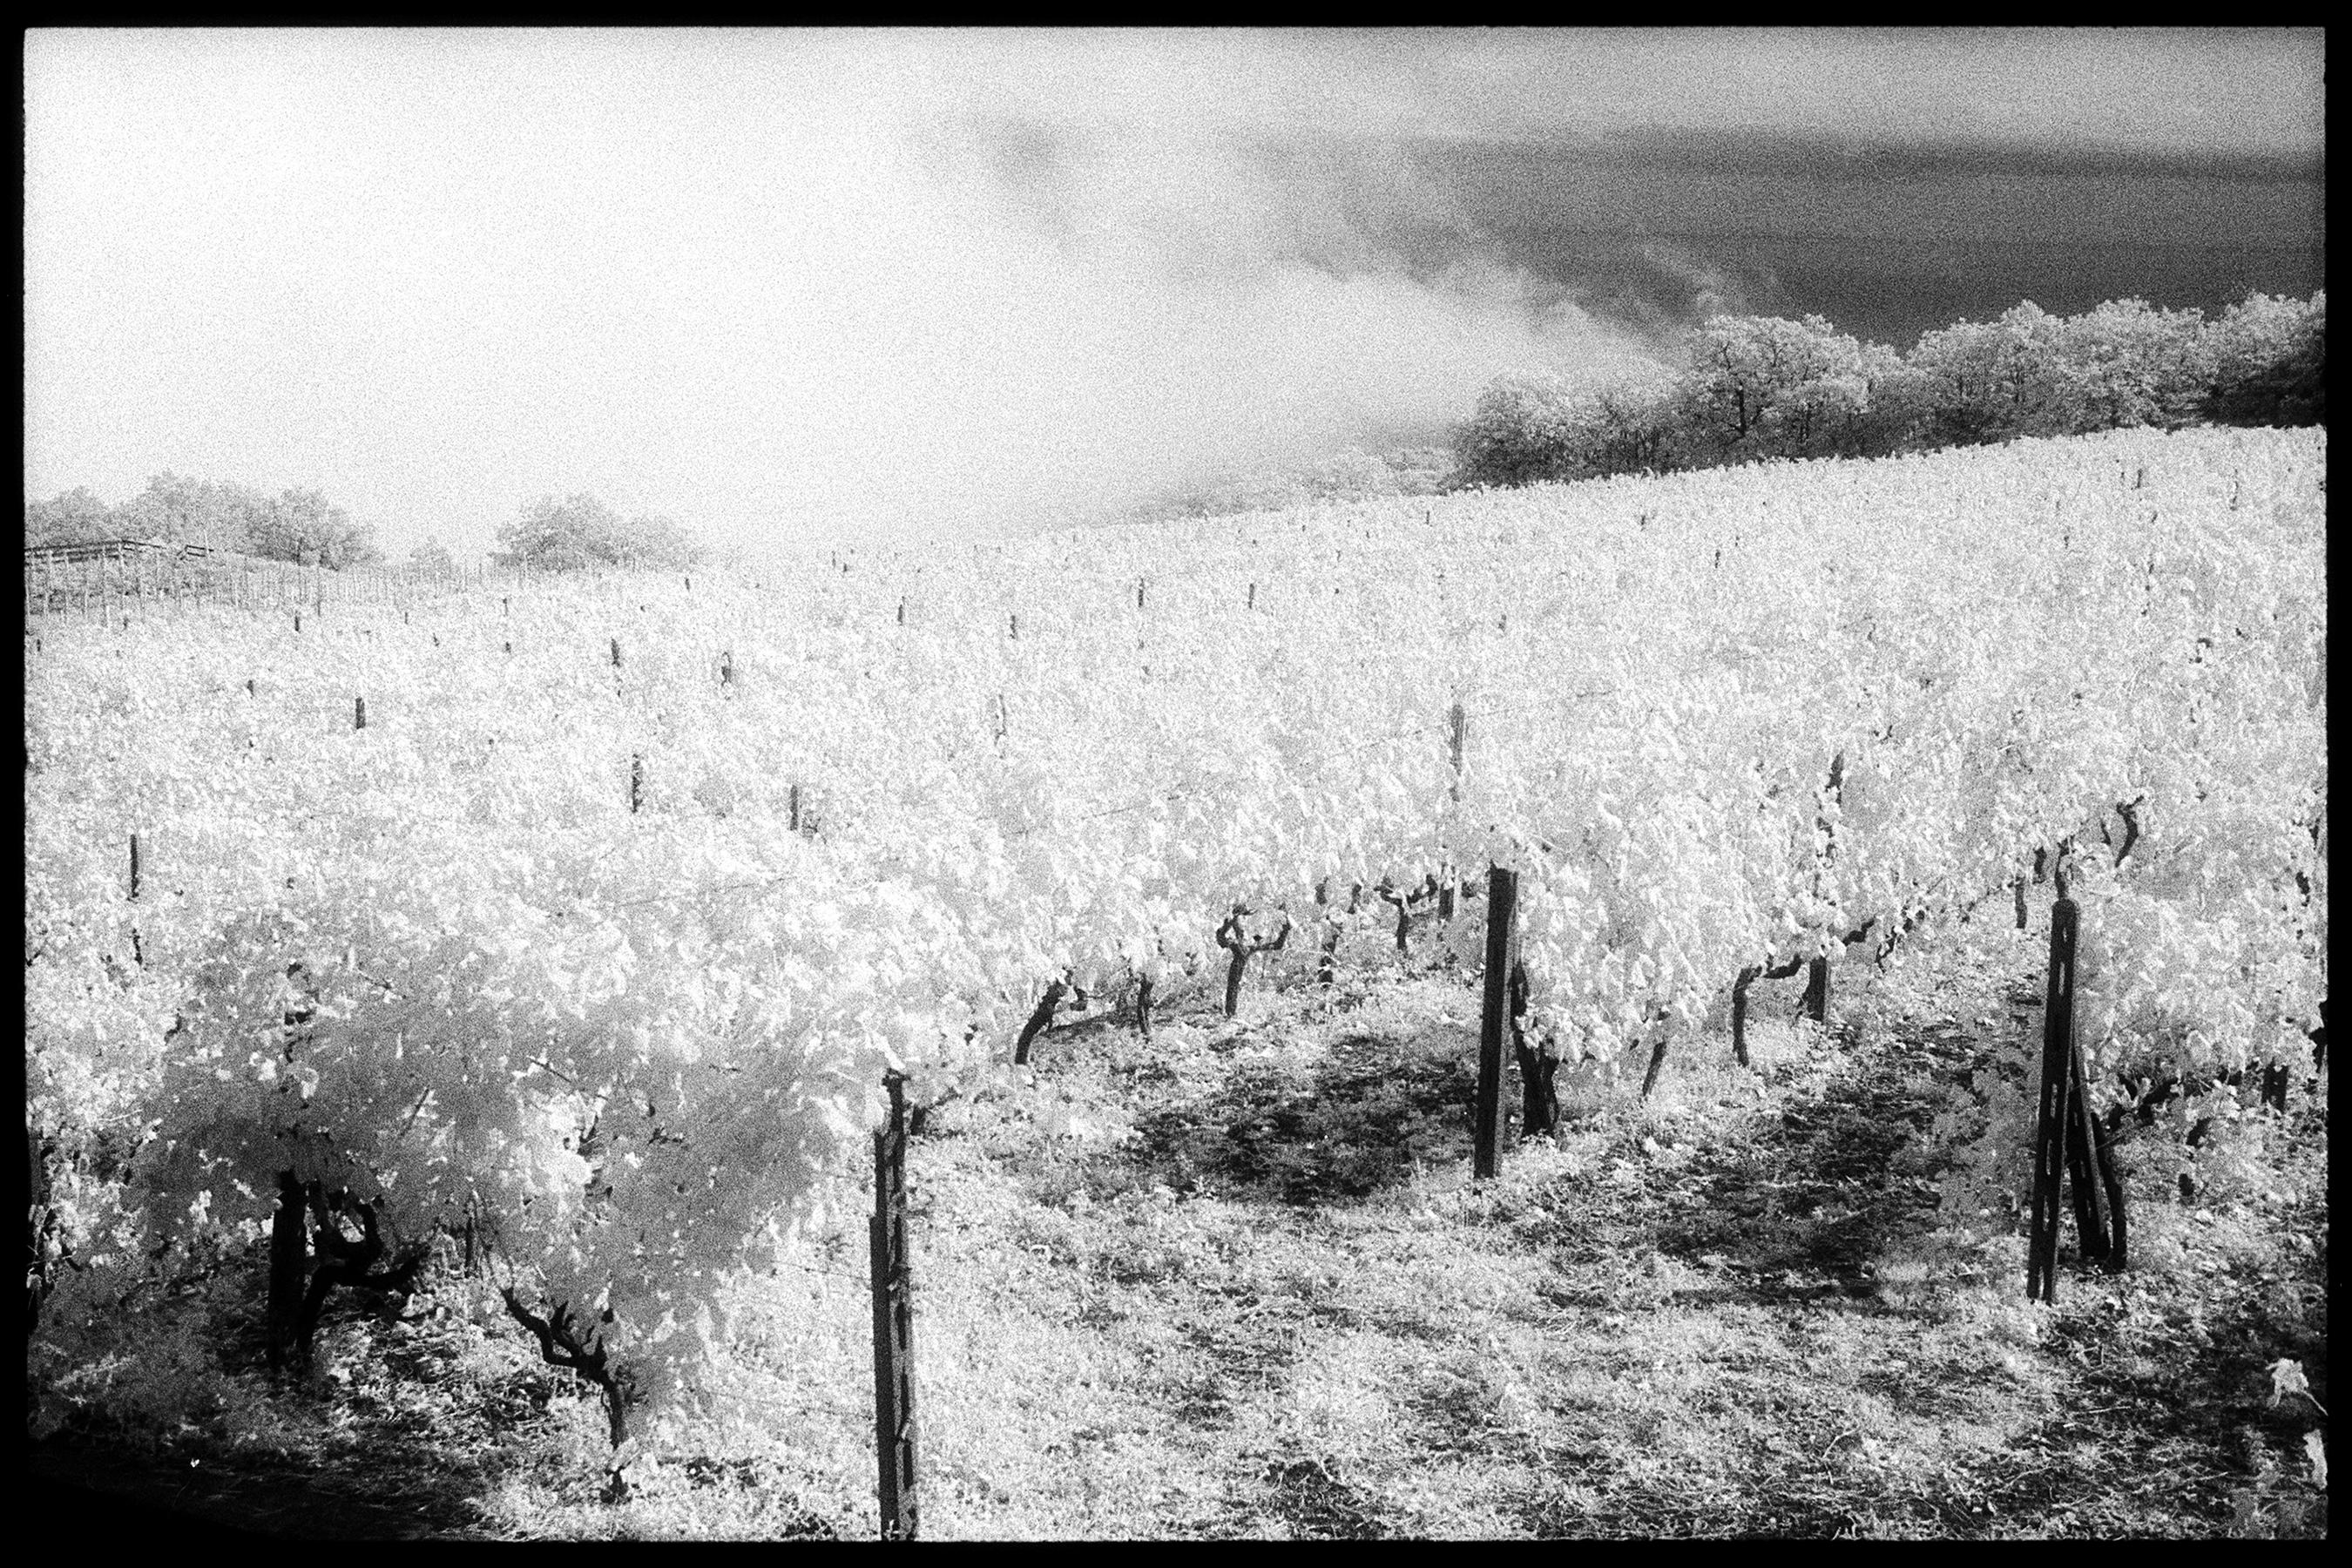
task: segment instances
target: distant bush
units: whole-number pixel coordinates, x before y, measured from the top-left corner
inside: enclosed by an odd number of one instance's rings
[[[1908,355],[1840,333],[1823,318],[1714,317],[1687,335],[1682,369],[1658,384],[1579,392],[1548,373],[1506,374],[1491,383],[1453,439],[1460,485],[1508,485],[1783,458],[1863,457],[2010,438],[2198,423],[2297,425],[2325,422],[2325,292],[2303,302],[2253,294],[2216,321],[2130,299],[2106,302],[2076,317],[2055,317],[2025,301],[1990,323],[1964,321],[1925,334]]]
[[[429,537],[413,548],[404,564],[407,571],[425,575],[447,576],[457,574],[457,564],[453,554],[437,537]]]
[[[1129,506],[1116,521],[1132,523],[1273,510],[1306,504],[1441,493],[1452,484],[1455,467],[1453,456],[1443,447],[1424,447],[1376,455],[1353,447],[1307,468],[1223,479],[1175,489]]]
[[[505,548],[492,558],[499,564],[557,572],[599,566],[664,568],[692,566],[708,558],[709,548],[672,521],[651,515],[627,520],[593,495],[576,494],[562,500],[548,495],[526,506],[519,518],[499,529],[496,538]]]
[[[1507,486],[1653,470],[1675,465],[1674,443],[1687,434],[1680,384],[1662,382],[1591,391],[1573,389],[1555,376],[1537,372],[1497,378],[1483,394],[1473,419],[1455,432],[1454,486]]]

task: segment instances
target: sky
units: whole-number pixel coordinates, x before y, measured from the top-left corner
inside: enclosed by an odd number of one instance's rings
[[[393,31],[34,30],[26,44],[26,489],[29,500],[79,486],[117,502],[159,472],[325,492],[400,553],[428,536],[472,555],[536,496],[589,491],[626,513],[660,513],[744,555],[847,542],[1006,536],[1086,520],[1190,482],[1312,461],[1349,447],[1439,441],[1496,374],[1537,367],[1592,385],[1642,373],[1708,312],[1818,313],[1896,347],[1959,316],[1990,317],[2024,297],[2064,313],[2126,293],[2214,310],[2252,289],[2302,295],[2324,285],[2324,35],[2317,30]]]

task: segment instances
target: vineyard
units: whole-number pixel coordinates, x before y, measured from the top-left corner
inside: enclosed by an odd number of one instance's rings
[[[617,1494],[735,1421],[747,1339],[792,1342],[760,1283],[828,1266],[896,1074],[922,1149],[1024,1134],[1055,1170],[1127,1150],[1139,1215],[1189,1190],[1135,1149],[1183,1143],[1151,1073],[1291,1073],[1268,1018],[1338,1061],[1380,1032],[1338,1028],[1339,1007],[1433,1022],[1476,1009],[1490,870],[1511,872],[1510,1036],[1519,1094],[1503,1180],[1446,1197],[1462,1222],[1559,1240],[1562,1201],[1525,1223],[1530,1192],[1605,1185],[1586,1117],[1642,1114],[1703,1082],[1746,1101],[1870,1064],[1868,1096],[1919,1069],[1905,1013],[2033,987],[2053,891],[2081,910],[2073,1006],[2102,1135],[2136,1134],[2128,1200],[2145,1207],[2286,1192],[2323,1118],[2327,872],[2324,430],[2133,431],[1871,462],[1790,464],[1310,509],[914,553],[833,552],[760,572],[581,577],[288,605],[160,593],[46,605],[26,629],[27,1086],[37,1426],[121,1417],[121,1308],[268,1275],[270,1365],[324,1358],[343,1296],[438,1290],[590,1387]],[[2035,1129],[2022,1045],[1982,1045],[1915,1129],[1906,1168],[1936,1235],[2004,1260],[1989,1290],[2022,1304],[2018,1235]],[[1293,1205],[1364,1196],[1391,1176],[1264,1152],[1320,1112],[1275,1094],[1243,1173]],[[1350,1533],[1332,1473],[1276,1468],[1293,1532]],[[1454,1070],[1417,1047],[1344,1079],[1364,1103]],[[1558,1530],[1643,1533],[1656,1524],[1546,1496]],[[1467,1108],[1406,1159],[1469,1172]],[[969,1386],[988,1386],[989,1336],[955,1335]],[[963,1156],[917,1158],[941,1183]],[[2133,1267],[2170,1233],[2145,1226]],[[974,1529],[1044,1530],[1016,1513]]]

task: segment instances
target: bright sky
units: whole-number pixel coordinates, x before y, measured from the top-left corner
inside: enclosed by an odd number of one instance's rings
[[[1470,235],[1444,267],[1404,266],[1359,229],[1368,206],[1444,208],[1404,173],[1357,159],[1341,183],[1276,176],[1237,148],[1402,136],[1579,140],[1652,128],[1825,134],[1867,143],[2002,140],[2064,150],[2314,156],[2325,152],[2322,33],[2202,30],[2000,33],[1717,32],[33,31],[26,41],[26,469],[28,498],[81,486],[120,501],[156,472],[323,489],[400,551],[429,533],[470,552],[534,495],[585,490],[741,546],[1024,531],[1202,473],[1328,454],[1367,430],[1434,426],[1465,415],[1491,374],[1533,362],[1598,379],[1620,373],[1644,344],[1480,248]]]

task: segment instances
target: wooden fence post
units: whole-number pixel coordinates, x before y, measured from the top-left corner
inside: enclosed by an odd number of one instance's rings
[[[1517,874],[1500,868],[1489,868],[1487,925],[1474,1133],[1474,1177],[1486,1180],[1497,1174],[1500,1126],[1500,1089],[1505,1037],[1510,1026],[1510,981],[1514,954]]]
[[[1507,989],[1509,1022],[1515,1057],[1520,1072],[1522,1087],[1521,1139],[1557,1131],[1559,1119],[1555,1085],[1558,1059],[1528,1043],[1519,1021],[1528,1010],[1531,986],[1523,963],[1515,957],[1510,968]]]
[[[870,1221],[870,1275],[872,1290],[880,1535],[886,1540],[915,1540],[918,1535],[916,1434],[912,1395],[911,1279],[907,1228],[907,1194],[904,1163],[907,1138],[903,1076],[893,1071],[886,1079],[889,1100],[887,1126],[875,1134],[875,1212]]]
[[[2029,1246],[2028,1299],[2053,1301],[2062,1178],[2064,1171],[2068,1101],[2072,1087],[2073,1008],[2077,909],[2072,899],[2061,898],[2053,907],[2045,1010],[2044,1043],[2035,1149]]]
[[[2069,1089],[2065,1142],[2069,1182],[2076,1220],[2081,1255],[2109,1273],[2123,1271],[2126,1262],[2126,1228],[2121,1184],[2090,1110],[2078,1044],[2073,1041],[2070,1018],[2068,1062]]]
[[[1466,726],[1466,713],[1462,704],[1456,700],[1450,708],[1452,783],[1449,787],[1449,800],[1455,805],[1459,805]],[[1449,865],[1444,868],[1444,881],[1439,892],[1438,915],[1442,923],[1454,919],[1457,886]]]
[[[142,882],[142,866],[141,848],[138,835],[130,835],[130,865],[129,900],[135,904],[140,898]],[[129,929],[135,963],[143,967],[143,953],[140,933],[135,923]]]
[[[308,1274],[308,1247],[305,1225],[308,1194],[304,1184],[289,1168],[278,1173],[278,1202],[272,1217],[266,1331],[267,1363],[273,1373],[281,1370],[296,1344],[299,1317]]]

